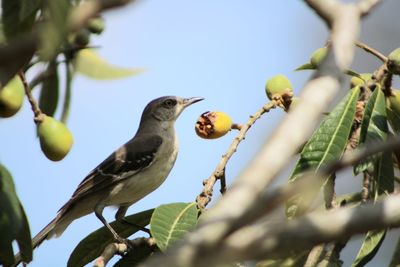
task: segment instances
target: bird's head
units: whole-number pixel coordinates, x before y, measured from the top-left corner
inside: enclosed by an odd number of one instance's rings
[[[184,98],[174,96],[165,96],[153,100],[146,106],[143,112],[142,117],[142,122],[146,118],[151,117],[157,120],[162,121],[175,121],[179,116],[184,109],[192,104],[193,104],[204,99],[200,97]]]

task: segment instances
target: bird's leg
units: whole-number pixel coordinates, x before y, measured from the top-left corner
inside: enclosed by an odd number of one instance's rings
[[[131,248],[131,244],[130,244],[129,240],[126,239],[119,236],[117,232],[113,229],[103,216],[102,213],[104,209],[105,205],[100,203],[96,205],[94,210],[95,214],[98,218],[103,224],[104,226],[108,228],[108,229],[112,234],[115,240],[120,243],[126,244],[128,248]]]
[[[125,219],[125,215],[129,207],[130,206],[123,206],[121,205],[117,211],[116,215],[115,213],[115,218],[118,222],[130,225],[136,227],[142,231],[145,232],[151,236],[150,230],[147,228],[137,224],[130,222]]]

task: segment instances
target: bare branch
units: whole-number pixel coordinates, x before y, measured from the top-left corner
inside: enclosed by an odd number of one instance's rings
[[[225,183],[225,168],[228,162],[232,155],[236,152],[237,148],[240,143],[245,137],[247,132],[256,121],[265,113],[270,111],[271,109],[276,108],[277,104],[273,101],[271,101],[263,106],[262,108],[252,115],[246,124],[239,127],[236,125],[235,127],[240,129],[239,133],[234,139],[227,151],[222,157],[220,161],[211,176],[203,182],[204,187],[202,191],[196,199],[197,204],[200,209],[204,209],[211,200],[213,191],[213,186],[219,178],[221,181],[221,189],[223,190]]]

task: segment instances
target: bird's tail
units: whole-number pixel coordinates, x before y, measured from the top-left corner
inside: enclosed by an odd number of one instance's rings
[[[55,228],[57,221],[58,223],[58,216],[54,219],[36,235],[32,240],[32,245],[33,249],[34,249],[40,245],[44,240],[50,238],[52,235],[53,234],[49,235],[49,233]],[[16,266],[21,263],[22,260],[21,255],[22,254],[18,253],[13,257],[15,258],[14,262],[13,267]]]

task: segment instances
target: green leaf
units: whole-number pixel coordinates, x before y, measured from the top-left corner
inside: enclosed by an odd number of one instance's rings
[[[123,256],[119,261],[114,264],[114,267],[132,267],[137,266],[137,265],[145,260],[154,253],[153,248],[147,245],[143,245],[139,247],[135,247],[135,249],[129,252],[128,253],[128,254]]]
[[[322,167],[326,166],[327,163],[339,158],[340,158],[346,146],[352,125],[359,93],[359,89],[358,87],[351,90],[347,95],[322,122],[319,127],[314,133],[304,147],[300,155],[300,157],[288,182],[292,182],[300,178],[304,172],[310,170],[317,171]],[[298,195],[287,202],[286,212],[288,217],[294,217],[299,211],[300,205],[303,200],[302,196]],[[323,182],[323,185],[326,181],[326,178]]]
[[[351,267],[360,267],[364,266],[374,257],[381,245],[385,237],[386,231],[387,230],[382,230],[378,231],[369,231],[366,236],[364,241]]]
[[[17,240],[21,250],[24,261],[29,262],[32,257],[31,237],[27,220],[21,204],[17,196],[11,174],[4,166],[0,164],[0,231],[1,235],[0,242],[0,264],[9,265],[14,262],[14,258],[12,244],[12,240]]]
[[[46,1],[47,5],[46,12],[45,12],[48,16],[46,21],[42,28],[42,30],[40,33],[40,52],[39,50],[40,58],[44,61],[49,61],[53,59],[57,54],[63,41],[66,40],[67,32],[67,21],[70,9],[70,2],[67,0],[53,0],[49,1]]]
[[[51,75],[43,81],[39,98],[39,107],[45,114],[49,116],[53,116],[56,110],[58,102],[59,96],[59,78],[57,65],[57,61],[51,61],[48,66],[46,71]]]
[[[387,140],[389,131],[387,121],[385,96],[378,86],[371,96],[365,108],[364,116],[362,121],[359,142],[359,146],[366,145],[375,142]],[[369,171],[373,170],[374,181],[373,186],[374,199],[377,199],[378,195],[385,193],[393,192],[394,188],[394,180],[393,161],[391,156],[391,152],[384,152],[384,153],[370,157],[355,167],[355,172],[356,174],[362,171]]]
[[[105,226],[95,231],[90,234],[82,240],[80,242],[75,248],[71,254],[69,258],[67,266],[70,267],[77,267],[84,266],[100,256],[103,251],[108,244],[115,242],[114,238],[110,232]],[[125,217],[125,220],[133,224],[144,227],[149,224],[151,216],[154,210],[155,209],[151,209]],[[110,224],[110,225],[121,237],[126,238],[130,236],[140,230],[136,226],[115,221]]]
[[[162,205],[155,209],[150,222],[150,229],[151,233],[155,240],[158,247],[163,251],[167,249],[171,245],[177,241],[180,240],[183,235],[193,229],[193,227],[197,224],[198,214],[198,210],[195,202],[191,203],[174,203],[170,204]]]
[[[20,14],[22,8],[24,4],[22,0],[2,0],[1,3],[2,7],[1,18],[5,35],[9,39],[19,36],[25,33],[29,33],[31,30],[35,21],[36,13],[32,13],[28,16],[21,17]]]
[[[21,204],[20,203],[20,207],[22,215],[23,220],[22,221],[22,226],[16,238],[19,249],[20,250],[21,258],[24,262],[28,263],[33,260],[32,259],[33,250],[32,243],[32,238],[30,232],[30,228],[28,222],[27,217],[23,208]]]
[[[140,74],[144,71],[144,69],[136,68],[123,68],[116,66],[112,65],[107,62],[91,49],[81,49],[78,53],[74,63],[75,69],[79,73],[91,78],[101,80],[107,80],[123,78]]]
[[[310,63],[305,63],[307,64],[304,64],[299,67],[295,69],[295,71],[306,70],[312,70],[316,69],[315,66]]]

